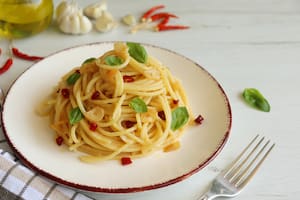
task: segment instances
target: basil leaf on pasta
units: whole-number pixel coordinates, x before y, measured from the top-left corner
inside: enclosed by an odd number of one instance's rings
[[[127,45],[129,47],[129,51],[128,51],[131,57],[132,57],[136,60],[141,63],[145,63],[147,60],[148,56],[146,51],[144,47],[141,45],[137,43],[128,42]]]
[[[69,121],[71,125],[73,125],[80,121],[83,117],[83,115],[80,109],[78,108],[80,107],[75,107],[77,108],[74,108],[70,111],[69,116]]]
[[[253,88],[246,88],[243,93],[243,97],[246,102],[253,107],[254,107],[260,110],[265,112],[269,112],[270,110],[270,105],[266,99],[264,97],[257,89]]]
[[[88,63],[92,62],[97,59],[93,57],[86,59],[82,64],[82,65]]]
[[[106,56],[104,60],[105,62],[105,64],[112,66],[121,65],[123,63],[123,59],[117,56],[113,55],[108,55],[110,56]]]
[[[137,97],[135,98],[134,98],[130,101],[129,106],[130,107],[136,112],[139,113],[147,112],[148,108],[147,110],[147,106],[145,102],[141,99]]]
[[[172,111],[172,116],[171,129],[174,131],[178,129],[187,123],[189,118],[189,114],[186,107],[178,107]]]
[[[80,78],[81,74],[78,72],[74,72],[74,73],[70,75],[67,79],[68,80],[66,80],[68,85],[72,85]]]

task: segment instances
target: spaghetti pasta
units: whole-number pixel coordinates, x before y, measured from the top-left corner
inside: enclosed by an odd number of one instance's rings
[[[39,114],[49,116],[51,128],[56,132],[55,138],[61,137],[71,151],[79,151],[85,153],[80,156],[80,160],[86,162],[94,162],[115,159],[143,157],[159,150],[171,151],[180,147],[180,138],[184,129],[191,121],[191,113],[185,92],[181,84],[161,62],[148,55],[144,47],[136,43],[126,43],[118,42],[114,44],[114,49],[95,59],[89,59],[80,66],[72,70],[64,76],[50,96],[39,109]]]

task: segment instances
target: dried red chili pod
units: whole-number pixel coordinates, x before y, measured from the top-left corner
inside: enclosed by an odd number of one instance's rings
[[[170,18],[179,18],[175,15],[170,13],[164,12],[160,12],[162,13],[157,13],[151,16],[150,19],[152,21],[156,21],[161,19]]]
[[[180,30],[187,29],[191,28],[189,26],[177,25],[169,25],[161,24],[163,25],[159,25],[156,27],[156,31],[161,31],[176,30]]]
[[[155,12],[155,11],[166,7],[163,5],[156,5],[158,6],[154,6],[152,7],[148,10],[142,15],[141,20],[143,22],[147,20],[150,16],[151,14]]]
[[[25,60],[34,61],[40,60],[44,58],[45,57],[35,56],[29,55],[22,52],[18,49],[13,47],[12,50],[13,55],[15,55],[17,57]]]
[[[0,69],[0,75],[4,73],[8,70],[10,70],[8,69],[12,66],[13,62],[12,58],[8,58],[4,64]]]

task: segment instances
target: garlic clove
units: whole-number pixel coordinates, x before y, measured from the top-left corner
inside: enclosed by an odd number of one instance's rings
[[[106,11],[107,9],[107,5],[106,1],[101,1],[103,2],[99,2],[97,3],[91,4],[84,8],[84,14],[88,17],[93,19],[97,19],[98,18],[102,15],[102,11]]]
[[[90,32],[92,29],[92,24],[90,20],[85,16],[82,15],[80,18],[81,34],[84,34]]]
[[[136,18],[131,14],[129,14],[125,16],[122,18],[123,23],[127,25],[131,26],[136,24]]]
[[[107,11],[103,11],[101,16],[96,20],[95,25],[96,29],[101,32],[106,32],[110,31],[116,27],[117,26],[117,22],[114,20],[112,14]]]

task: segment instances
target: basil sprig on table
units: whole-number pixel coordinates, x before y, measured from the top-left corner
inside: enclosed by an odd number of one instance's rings
[[[178,129],[187,123],[189,119],[189,114],[186,107],[178,107],[172,111],[172,116],[171,129],[174,131]]]
[[[136,60],[141,63],[146,63],[148,56],[148,55],[144,47],[141,45],[137,43],[127,42],[127,46],[129,47],[128,53],[129,51],[130,56],[134,58]]]
[[[246,102],[253,107],[254,107],[260,110],[265,112],[269,112],[270,110],[270,105],[269,103],[264,97],[257,89],[253,88],[245,88],[243,92],[243,97]]]
[[[112,66],[120,65],[124,62],[123,59],[115,55],[108,55],[110,56],[106,56],[104,60],[105,64]]]
[[[75,107],[77,108],[74,108],[70,111],[69,116],[69,121],[71,125],[73,125],[80,121],[83,117],[83,115],[80,109],[78,108],[80,107]]]
[[[130,106],[135,112],[140,113],[146,112],[148,111],[146,103],[140,98],[138,97],[136,97],[132,99],[129,104],[129,108]]]

